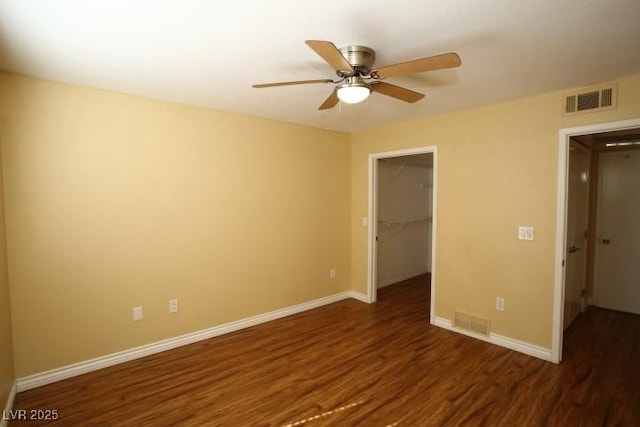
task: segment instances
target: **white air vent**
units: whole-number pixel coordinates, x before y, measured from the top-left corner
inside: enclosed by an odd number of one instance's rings
[[[567,115],[611,109],[616,108],[617,88],[617,84],[609,84],[604,86],[594,87],[584,89],[579,92],[569,94],[565,96],[565,102],[564,111]]]
[[[457,311],[454,314],[454,319],[453,326],[457,328],[463,329],[471,332],[489,336],[490,332],[490,319],[484,318],[466,313]]]

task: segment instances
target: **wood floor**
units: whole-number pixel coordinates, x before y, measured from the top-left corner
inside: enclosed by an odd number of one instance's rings
[[[378,304],[368,305],[351,299],[300,314],[18,394],[13,409],[56,409],[61,417],[53,423],[12,421],[9,426],[32,425],[76,426],[346,426],[640,426],[640,317],[592,308],[578,318],[566,334],[564,360],[560,366],[432,326],[428,322],[428,276],[422,276],[380,290]]]

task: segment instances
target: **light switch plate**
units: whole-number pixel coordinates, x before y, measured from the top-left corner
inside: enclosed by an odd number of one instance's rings
[[[136,306],[138,307],[133,307],[133,321],[139,321],[143,319],[143,310],[142,306]]]
[[[530,240],[530,241],[534,240],[534,227],[526,226],[521,226],[519,227],[518,238],[521,240]]]

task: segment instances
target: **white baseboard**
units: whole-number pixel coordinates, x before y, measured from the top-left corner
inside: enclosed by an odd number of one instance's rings
[[[376,287],[378,289],[395,284],[408,279],[418,276],[429,273],[429,271],[425,269],[426,270],[421,270],[413,273],[390,279],[380,282],[378,282]]]
[[[282,309],[213,327],[130,349],[40,373],[16,379],[17,391],[20,392],[42,386],[104,368],[200,341],[243,329],[274,320],[316,308],[346,299],[353,298],[366,302],[366,296],[354,291],[347,291]]]
[[[552,361],[551,349],[545,348],[494,333],[490,333],[488,337],[484,335],[471,332],[453,327],[452,321],[447,319],[436,316],[433,323],[436,326],[478,339],[503,347],[529,355],[541,359],[548,361]]]
[[[349,296],[352,298],[368,304],[372,303],[371,302],[366,294],[361,293],[356,291],[349,291]]]
[[[8,422],[5,415],[10,413],[13,407],[14,400],[17,392],[17,384],[14,380],[14,383],[12,387],[6,403],[4,411],[3,410],[3,415],[0,419],[0,427],[8,427]]]

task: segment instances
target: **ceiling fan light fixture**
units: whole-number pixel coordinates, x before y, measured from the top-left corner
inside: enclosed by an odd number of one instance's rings
[[[318,83],[337,84],[323,103],[319,106],[317,110],[327,110],[333,108],[341,102],[353,104],[362,102],[373,92],[394,98],[409,103],[414,103],[424,98],[424,94],[381,81],[387,78],[457,67],[461,65],[460,57],[454,52],[416,59],[374,69],[375,57],[375,51],[369,47],[358,45],[345,46],[339,49],[330,41],[318,40],[306,40],[305,43],[329,65],[335,70],[339,80],[326,79],[304,80],[257,84],[253,85],[254,88],[263,88],[293,85],[302,85]]]
[[[347,103],[352,104],[358,103],[363,101],[370,95],[371,91],[370,85],[366,83],[360,79],[356,79],[352,80],[350,78],[347,83],[340,85],[337,90],[337,95],[339,99],[343,102]]]

